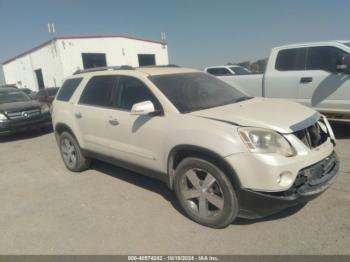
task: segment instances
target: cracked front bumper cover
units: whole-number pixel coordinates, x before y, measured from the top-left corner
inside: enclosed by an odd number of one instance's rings
[[[339,173],[339,161],[335,152],[333,152],[330,156],[315,164],[300,170],[296,179],[293,185],[289,190],[281,192],[260,192],[247,189],[241,189],[239,193],[240,212],[238,216],[245,218],[259,218],[274,214],[285,209],[299,204],[308,202],[322,194],[332,184]]]

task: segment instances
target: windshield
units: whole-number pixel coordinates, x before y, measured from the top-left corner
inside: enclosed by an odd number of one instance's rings
[[[28,101],[32,99],[22,91],[15,90],[11,91],[0,91],[0,104],[16,102],[19,102]]]
[[[175,106],[181,113],[186,113],[199,110],[226,105],[232,103],[249,99],[249,97],[237,89],[214,77],[208,74],[202,73],[186,73],[166,75],[160,75],[150,76],[149,78]]]
[[[251,72],[247,69],[243,67],[230,67],[231,70],[237,75],[244,75],[251,74]]]

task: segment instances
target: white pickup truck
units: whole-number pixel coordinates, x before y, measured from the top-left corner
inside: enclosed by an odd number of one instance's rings
[[[218,75],[216,76],[233,86],[238,88],[252,96],[258,96],[272,98],[284,98],[295,101],[314,108],[332,118],[350,120],[350,40],[348,41],[333,41],[309,43],[295,44],[277,47],[272,49],[264,74],[238,75]],[[217,66],[217,68],[226,68],[230,66]],[[209,72],[206,67],[205,71]]]

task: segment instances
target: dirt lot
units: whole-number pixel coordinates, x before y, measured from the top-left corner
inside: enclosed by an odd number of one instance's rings
[[[171,192],[161,183],[128,171],[99,162],[94,163],[91,170],[78,174],[73,174],[67,171],[61,159],[52,133],[39,133],[13,136],[0,142],[0,254],[167,254],[321,254],[350,254],[350,125],[334,124],[338,140],[337,151],[341,160],[341,174],[333,186],[323,195],[300,210],[294,209],[266,219],[253,221],[240,219],[226,229],[218,230],[210,229],[199,225],[186,218],[181,212]]]

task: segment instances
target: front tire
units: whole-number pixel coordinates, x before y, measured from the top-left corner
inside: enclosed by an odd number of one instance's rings
[[[187,215],[193,220],[205,226],[216,228],[223,228],[232,223],[238,214],[239,207],[235,191],[229,179],[219,167],[206,160],[198,158],[191,157],[183,160],[176,169],[175,174],[175,179],[174,184],[176,195],[180,204]]]
[[[89,168],[91,160],[82,154],[82,151],[77,141],[74,136],[67,132],[64,132],[60,135],[59,140],[59,146],[61,155],[64,162],[67,168],[71,171],[76,172],[80,172],[85,170]]]

